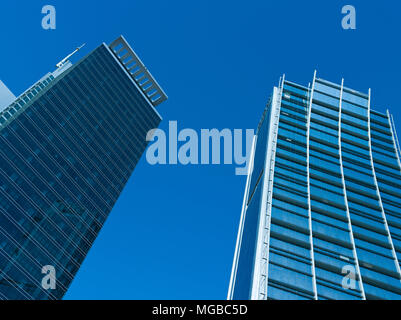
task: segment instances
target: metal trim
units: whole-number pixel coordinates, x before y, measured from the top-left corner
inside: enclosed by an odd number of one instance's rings
[[[112,42],[109,47],[114,54],[144,94],[154,107],[159,105],[168,99],[166,94],[131,47],[122,35]]]
[[[265,161],[265,165],[263,183],[263,190],[260,210],[259,223],[259,228],[257,240],[257,247],[255,259],[252,289],[252,300],[267,300],[268,277],[269,247],[271,216],[271,211],[273,191],[273,185],[277,140],[281,106],[281,100],[285,79],[285,75],[282,76],[280,88],[275,87],[271,106],[269,136]]]
[[[389,122],[390,128],[392,134],[394,147],[396,151],[398,161],[401,171],[401,159],[400,161],[401,155],[401,149],[396,130],[394,119],[392,115],[390,114],[388,110],[387,109],[387,114]]]
[[[312,276],[314,295],[314,300],[318,300],[317,290],[316,275],[315,265],[314,252],[313,240],[312,223],[311,201],[310,180],[310,131],[311,115],[313,100],[314,91],[316,80],[317,71],[315,69],[314,76],[312,86],[310,93],[310,98],[308,111],[307,130],[307,165],[306,163],[307,169],[307,180],[308,202],[309,228],[310,232],[310,243],[311,247],[310,254],[311,252],[312,272]]]

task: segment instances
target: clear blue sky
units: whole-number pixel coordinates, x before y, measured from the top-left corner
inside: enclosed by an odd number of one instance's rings
[[[284,72],[290,80],[307,85],[312,79],[314,69],[318,69],[318,76],[338,83],[344,76],[346,86],[366,92],[371,87],[374,108],[383,111],[388,108],[393,112],[401,134],[401,115],[399,97],[401,85],[401,4],[400,0],[364,1],[272,1],[160,0],[80,1],[76,0],[28,1],[2,0],[0,4],[0,22],[2,45],[0,53],[0,78],[18,95],[49,71],[53,71],[55,64],[80,44],[86,43],[85,54],[103,42],[109,43],[122,33],[169,95],[169,101],[158,108],[164,119],[161,128],[167,128],[169,120],[177,120],[180,129],[225,128],[255,128],[273,87]],[[143,157],[140,163],[68,292],[65,299],[225,299],[227,292],[246,178],[235,176],[233,166],[149,166]],[[57,8],[57,30],[47,32],[41,28],[41,7],[48,3]],[[341,29],[341,7],[346,4],[355,5],[357,14],[357,31]]]

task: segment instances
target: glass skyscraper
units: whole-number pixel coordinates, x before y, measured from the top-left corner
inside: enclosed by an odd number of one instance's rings
[[[264,300],[333,299],[343,300],[354,299],[401,299],[401,175],[400,150],[393,119],[389,112],[383,114],[372,109],[370,91],[366,94],[344,87],[344,81],[339,85],[317,78],[315,73],[313,83],[307,87],[290,82],[282,78],[265,110],[255,138],[241,218],[228,298],[233,300],[242,299]]]
[[[0,113],[0,299],[62,299],[139,160],[147,145],[146,137],[149,130],[158,127],[161,118],[155,107],[168,98],[123,37],[120,37],[109,46],[104,43],[76,64],[65,62],[54,72],[47,75],[18,98]],[[56,288],[48,289],[43,283],[48,265],[55,269]]]

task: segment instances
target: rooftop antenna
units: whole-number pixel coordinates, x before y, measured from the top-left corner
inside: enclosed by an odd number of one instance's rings
[[[66,64],[70,58],[85,46],[87,44],[83,44],[82,46],[76,48],[76,50],[70,54],[61,61],[55,66],[58,68],[60,68]]]

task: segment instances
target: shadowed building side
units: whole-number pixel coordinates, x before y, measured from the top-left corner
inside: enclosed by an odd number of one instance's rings
[[[103,44],[74,65],[67,61],[55,72],[47,75],[0,113],[0,299],[61,299],[70,285],[124,187],[128,181],[147,146],[146,136],[149,130],[157,128],[161,120],[154,103],[144,92],[140,80],[131,74],[125,64],[127,50],[115,51],[113,47]],[[53,266],[56,272],[56,288],[48,290],[42,284],[44,266]],[[152,77],[154,89],[161,90]],[[137,57],[131,48],[128,56]],[[119,38],[124,46],[129,47],[124,39]]]
[[[401,274],[399,261],[401,256],[401,164],[397,150],[398,146],[394,123],[389,113],[385,114],[372,110],[370,89],[366,94],[344,87],[344,81],[339,85],[317,78],[315,73],[312,86],[306,87],[282,79],[278,88],[274,89],[272,98],[264,114],[258,131],[251,169],[247,183],[228,298],[233,299],[279,299],[284,300],[317,299],[359,300],[370,299],[401,299]]]

